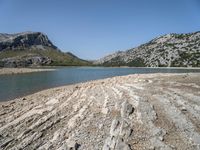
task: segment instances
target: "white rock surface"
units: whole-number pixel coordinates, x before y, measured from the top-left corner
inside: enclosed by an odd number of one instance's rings
[[[47,149],[70,150],[96,150],[100,149],[107,150],[141,150],[145,149],[168,150],[178,149],[179,150],[200,150],[200,74],[160,74],[132,75],[120,77],[115,77],[102,80],[94,81],[42,91],[28,96],[7,102],[0,103],[0,149],[4,150],[13,149],[23,149],[27,150],[32,149],[38,149],[43,150]]]
[[[144,67],[142,66],[151,67],[164,67],[162,66],[169,67],[200,67],[200,32],[193,32],[195,33],[181,34],[169,34],[162,36],[161,36],[150,41],[135,48],[124,51],[119,51],[117,52],[104,57],[94,62],[96,64],[101,64],[109,66],[127,66]]]

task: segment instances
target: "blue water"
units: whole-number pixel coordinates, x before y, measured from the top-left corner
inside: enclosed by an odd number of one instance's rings
[[[181,73],[196,72],[200,72],[200,69],[182,69],[150,68],[114,68],[94,67],[60,67],[55,71],[43,72],[29,73],[25,74],[7,75],[0,75],[0,101],[4,101],[19,97],[49,88],[55,87],[63,85],[67,85],[91,80],[107,78],[108,77],[119,76],[138,73],[146,74],[147,73]]]

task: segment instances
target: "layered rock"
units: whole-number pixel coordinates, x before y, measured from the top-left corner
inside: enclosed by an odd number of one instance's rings
[[[8,102],[0,103],[0,149],[4,150],[11,149],[23,149],[27,150],[32,149],[46,150],[49,149],[68,150],[72,149],[77,150],[97,150],[101,149],[108,150],[142,150],[146,149],[153,150],[196,150],[200,149],[200,104],[199,100],[200,94],[200,77],[198,73],[195,74],[160,74],[132,75],[120,77],[115,77],[102,80],[89,82],[52,89],[37,93]]]
[[[129,143],[128,145],[129,136],[130,138],[133,133],[132,125],[131,123],[131,119],[133,119],[130,115],[132,114],[134,109],[130,103],[126,100],[122,103],[121,108],[121,116],[119,116],[113,120],[110,129],[110,135],[105,141],[103,148],[103,150],[131,150],[130,145]]]

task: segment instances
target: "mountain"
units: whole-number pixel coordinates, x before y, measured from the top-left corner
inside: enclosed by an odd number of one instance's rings
[[[200,32],[193,32],[195,33],[181,34],[174,34],[176,33],[169,34],[156,38],[147,43],[135,48],[124,51],[119,51],[113,54],[109,55],[94,62],[96,65],[113,66],[123,66],[146,67],[200,67]]]
[[[6,34],[0,33],[0,66],[9,67],[26,67],[31,66],[52,65],[64,65],[71,66],[82,65],[86,65],[90,64],[89,62],[81,59],[77,57],[71,53],[65,53],[60,50],[48,39],[47,35],[44,34],[40,32],[22,32],[24,33],[10,34]]]

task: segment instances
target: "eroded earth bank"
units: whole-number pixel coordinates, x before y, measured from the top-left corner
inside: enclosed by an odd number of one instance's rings
[[[132,75],[112,78],[56,88],[47,90],[7,102],[0,103],[0,149],[39,149],[66,150],[70,149],[87,150],[92,150],[101,149],[105,150],[162,149],[171,150],[169,149],[190,150],[200,149],[200,74],[147,74],[145,75]]]

